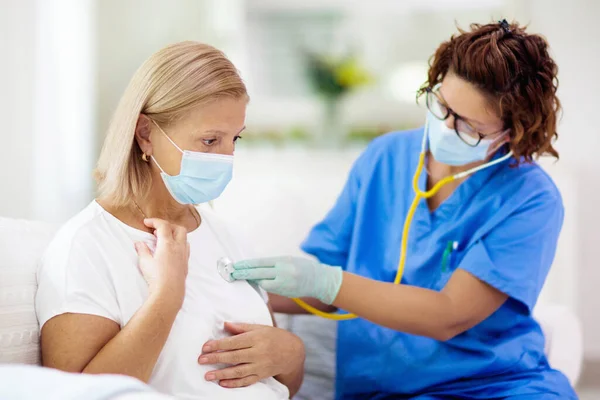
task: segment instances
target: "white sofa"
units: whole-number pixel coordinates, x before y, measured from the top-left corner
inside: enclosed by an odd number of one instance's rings
[[[236,178],[224,194],[214,205],[216,211],[238,229],[243,236],[250,237],[258,255],[299,254],[298,245],[314,223],[319,220],[334,201],[343,184],[347,170],[359,151],[350,149],[344,152],[336,152],[335,160],[327,151],[311,151],[248,153],[240,152],[236,159]],[[36,288],[35,267],[40,256],[57,227],[43,223],[0,218],[0,363],[38,364],[40,360],[38,328],[33,303]],[[308,316],[298,316],[290,318],[281,318],[282,324],[298,334],[305,340],[307,349],[307,364],[305,382],[297,399],[324,399],[333,398],[335,338],[335,323]],[[540,304],[535,311],[547,337],[546,351],[552,366],[563,371],[574,384],[578,380],[583,356],[580,322],[567,306]]]

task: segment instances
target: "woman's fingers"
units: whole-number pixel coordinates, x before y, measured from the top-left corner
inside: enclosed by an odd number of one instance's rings
[[[225,330],[233,335],[237,335],[248,332],[261,329],[265,329],[266,327],[270,328],[272,326],[267,326],[259,324],[254,324],[234,322],[224,322],[224,330]]]
[[[258,375],[251,375],[240,379],[226,380],[220,380],[219,385],[227,388],[231,388],[246,387],[251,385],[257,383],[260,379]]]
[[[205,343],[202,349],[203,354],[216,352],[219,351],[225,351],[246,349],[254,346],[256,341],[254,336],[251,331],[247,333],[245,333],[217,340],[211,340]]]
[[[184,227],[180,226],[174,226],[173,230],[173,234],[174,238],[177,242],[186,242],[187,240],[187,231]]]
[[[300,366],[298,362],[302,363],[304,359],[304,346],[298,337],[286,331],[269,326],[262,327],[258,325],[238,324],[240,329],[247,331],[232,338],[227,338],[216,341],[209,341],[204,345],[214,349],[223,349],[239,343],[227,339],[247,338],[252,343],[252,348],[229,351],[219,351],[211,353],[205,353],[200,356],[199,363],[203,365],[220,364],[228,364],[232,366],[218,370],[214,370],[207,373],[204,377],[210,381],[218,381],[221,386],[229,388],[248,386],[262,379],[288,372]],[[237,324],[230,324],[232,327]]]
[[[145,260],[149,258],[152,258],[152,253],[149,248],[147,244],[143,242],[135,242],[134,246],[138,255],[141,260]]]
[[[209,372],[205,376],[206,381],[218,381],[221,386],[228,388],[244,387],[249,386],[259,381],[260,377],[257,372],[257,366],[253,364],[242,364]]]
[[[255,361],[255,356],[254,352],[250,349],[245,349],[241,350],[237,350],[203,354],[199,358],[198,362],[202,365],[225,364],[237,365],[240,364],[246,364]],[[234,378],[238,378],[241,376],[237,376]],[[224,377],[219,379],[225,379]]]
[[[168,222],[164,220],[156,218],[147,218],[143,220],[146,226],[155,230],[155,236],[160,239],[167,241],[173,240],[174,236],[173,230],[174,226]]]
[[[249,364],[242,364],[218,370],[211,371],[205,374],[205,379],[209,381],[218,381],[232,379],[240,379],[249,376],[253,375],[252,371],[253,367]]]
[[[156,276],[156,271],[153,267],[153,256],[151,251],[145,242],[135,242],[135,248],[139,258],[138,267],[141,273],[144,278],[149,284],[155,280]]]

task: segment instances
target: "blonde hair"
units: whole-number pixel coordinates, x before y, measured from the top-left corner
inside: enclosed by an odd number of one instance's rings
[[[202,43],[188,41],[174,44],[166,47],[154,54],[136,71],[122,97],[110,123],[94,175],[97,181],[99,197],[108,199],[116,207],[130,206],[133,199],[146,197],[151,185],[150,165],[142,160],[142,152],[134,137],[139,114],[144,114],[159,123],[166,124],[170,123],[195,106],[222,98],[247,98],[246,88],[237,70],[221,51]]]

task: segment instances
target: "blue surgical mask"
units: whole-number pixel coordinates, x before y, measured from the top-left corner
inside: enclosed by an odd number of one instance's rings
[[[477,146],[473,147],[465,143],[456,133],[454,129],[448,128],[445,121],[437,118],[430,112],[427,113],[427,132],[429,144],[429,149],[435,160],[441,163],[453,166],[459,166],[485,160],[489,154],[490,146],[498,140],[481,140]]]
[[[151,157],[161,171],[161,176],[168,190],[175,200],[182,204],[201,204],[215,199],[219,197],[232,178],[233,168],[233,156],[215,154],[183,150],[153,121],[169,141],[175,147],[183,154],[179,174],[173,176],[166,174],[154,157]]]

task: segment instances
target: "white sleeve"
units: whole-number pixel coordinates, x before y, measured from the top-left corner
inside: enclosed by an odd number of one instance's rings
[[[37,274],[38,282],[38,288],[35,301],[36,312],[40,328],[49,320],[55,316],[67,313],[87,314],[99,316],[112,320],[122,325],[120,310],[106,263],[106,257],[100,257],[98,246],[91,246],[89,241],[81,240],[77,236],[73,238],[55,238],[43,258]]]

